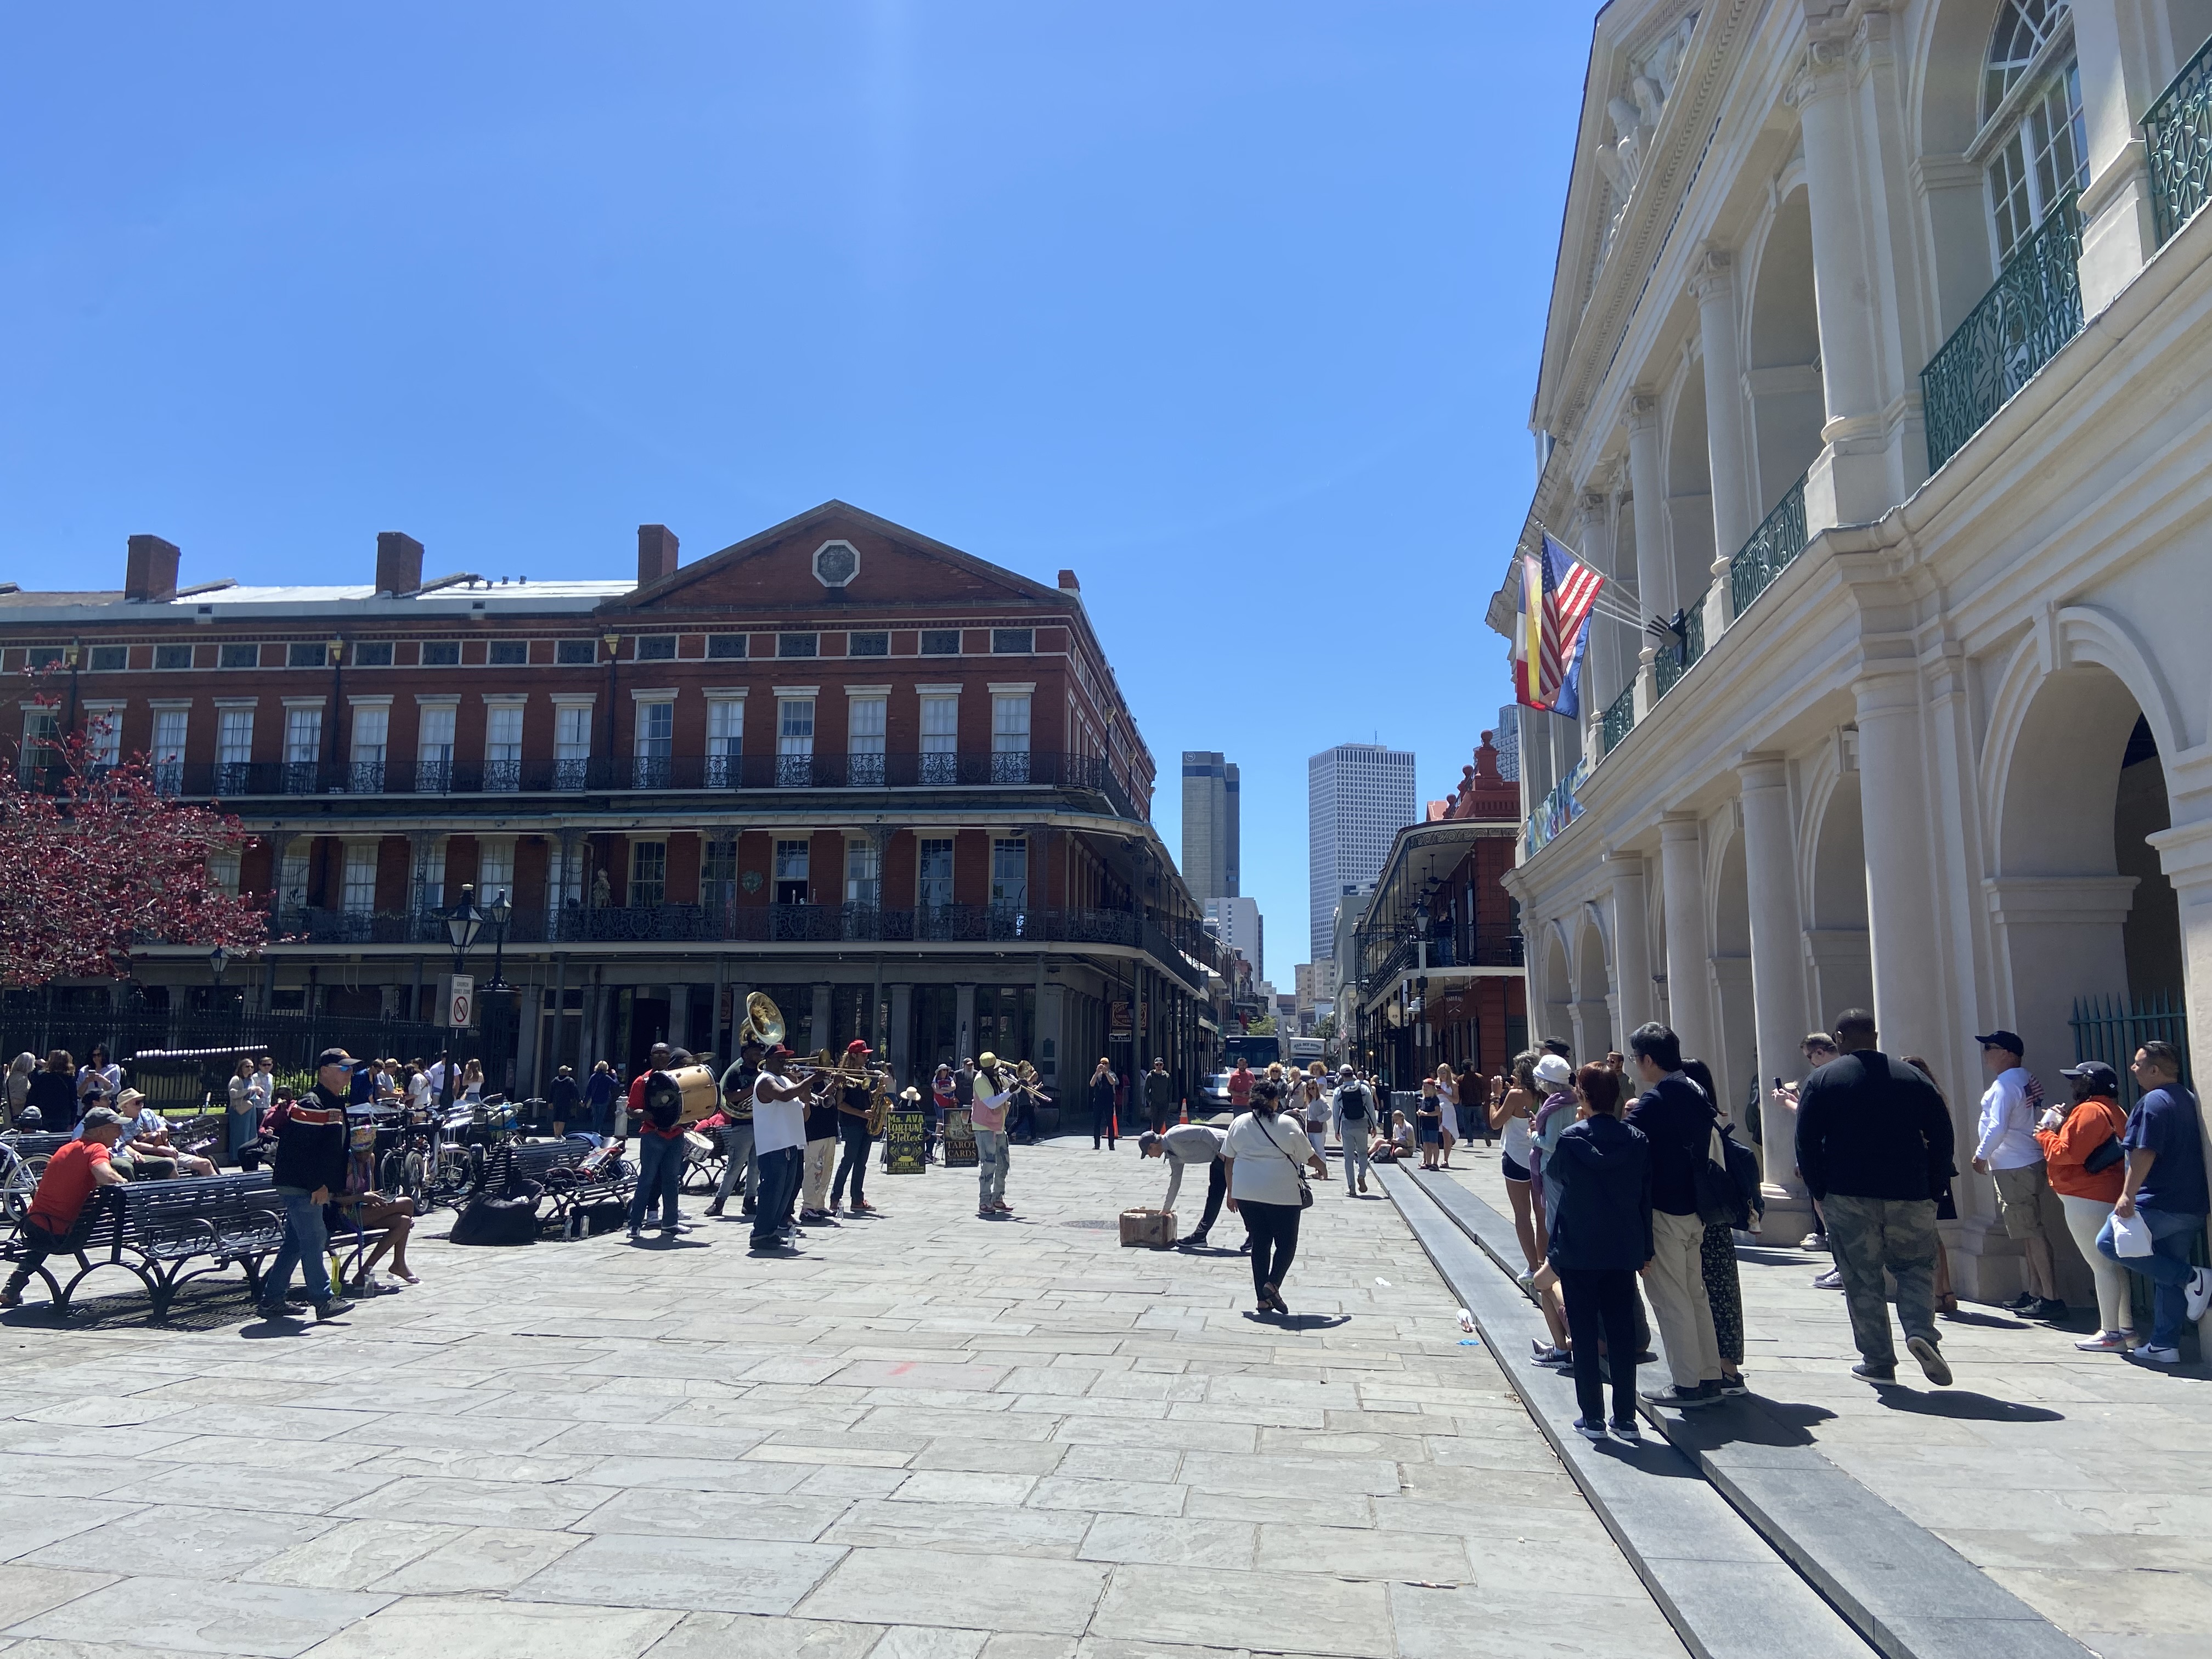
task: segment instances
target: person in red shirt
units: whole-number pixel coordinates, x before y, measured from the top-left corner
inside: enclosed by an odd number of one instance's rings
[[[49,1255],[67,1254],[73,1249],[67,1237],[98,1187],[123,1184],[124,1176],[112,1166],[110,1153],[124,1120],[106,1105],[95,1105],[84,1115],[80,1138],[65,1143],[53,1153],[40,1179],[21,1231],[17,1266],[0,1294],[0,1309],[20,1306],[22,1291]]]
[[[1249,1109],[1250,1099],[1256,1079],[1243,1059],[1240,1058],[1237,1067],[1230,1075],[1228,1081],[1229,1094],[1233,1111],[1240,1114]]]

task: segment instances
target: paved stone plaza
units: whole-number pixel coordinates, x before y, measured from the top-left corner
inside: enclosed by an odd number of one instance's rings
[[[814,1235],[803,1261],[754,1261],[734,1219],[663,1246],[603,1239],[506,1251],[421,1248],[422,1288],[365,1303],[339,1325],[274,1327],[190,1309],[172,1331],[94,1310],[65,1329],[29,1309],[0,1325],[7,1420],[0,1428],[0,1632],[11,1659],[203,1654],[698,1659],[1200,1659],[1256,1650],[1387,1659],[1681,1655],[1683,1647],[1480,1346],[1462,1346],[1453,1302],[1389,1201],[1321,1189],[1286,1294],[1294,1322],[1254,1321],[1244,1259],[1121,1250],[1107,1221],[1124,1205],[1157,1201],[1165,1175],[1127,1142],[1112,1156],[1073,1142],[1014,1152],[1014,1223],[978,1221],[967,1172],[872,1182],[884,1218]],[[1945,1447],[1960,1424],[1910,1419]]]

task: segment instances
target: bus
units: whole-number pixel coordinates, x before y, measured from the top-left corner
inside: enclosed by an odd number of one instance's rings
[[[1223,1039],[1222,1064],[1225,1069],[1233,1071],[1240,1060],[1252,1071],[1261,1072],[1282,1058],[1279,1038],[1274,1033],[1245,1035],[1227,1035]]]

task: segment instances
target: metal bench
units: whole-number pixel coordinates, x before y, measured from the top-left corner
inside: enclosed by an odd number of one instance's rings
[[[607,1160],[604,1168],[587,1171],[584,1164],[594,1149],[577,1141],[520,1143],[502,1150],[487,1172],[487,1190],[501,1191],[510,1183],[537,1185],[543,1192],[542,1226],[557,1227],[563,1237],[577,1236],[585,1207],[608,1201],[629,1202],[634,1188],[635,1173],[627,1160],[618,1157]]]
[[[68,1240],[77,1270],[64,1282],[52,1271],[52,1256],[33,1271],[46,1285],[54,1310],[65,1316],[78,1286],[94,1273],[112,1266],[134,1273],[148,1292],[155,1318],[165,1317],[179,1287],[189,1279],[221,1271],[235,1262],[244,1267],[248,1291],[258,1294],[262,1261],[281,1244],[284,1225],[283,1201],[271,1189],[267,1172],[131,1183],[98,1188]],[[0,1254],[14,1260],[22,1253],[20,1232]]]

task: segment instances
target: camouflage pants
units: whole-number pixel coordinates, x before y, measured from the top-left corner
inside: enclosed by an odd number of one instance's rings
[[[1941,1341],[1935,1321],[1933,1284],[1937,1246],[1935,1200],[1894,1200],[1832,1194],[1820,1200],[1826,1233],[1840,1272],[1856,1345],[1866,1363],[1875,1365],[1894,1365],[1896,1358],[1885,1291],[1884,1269],[1896,1279],[1898,1317],[1906,1336]]]

